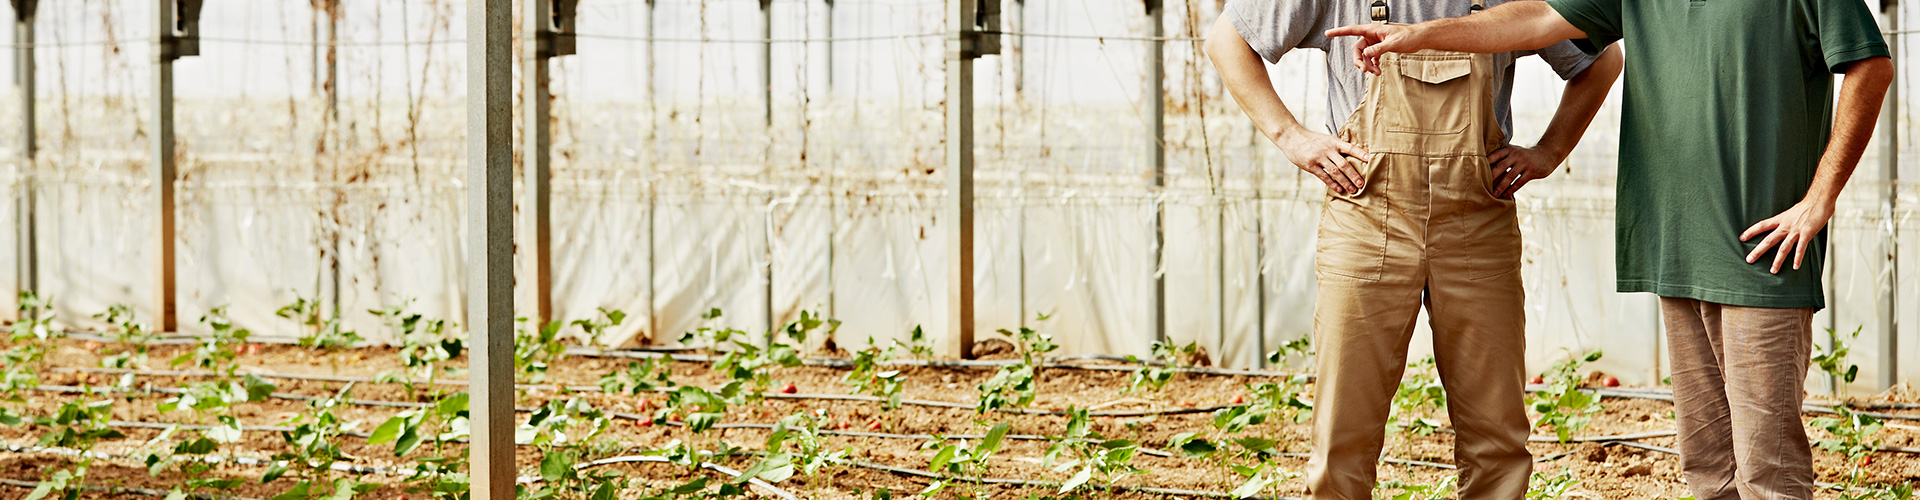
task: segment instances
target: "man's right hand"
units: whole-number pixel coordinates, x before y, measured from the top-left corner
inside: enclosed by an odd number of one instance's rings
[[[1353,64],[1358,68],[1369,73],[1380,74],[1378,63],[1380,56],[1390,52],[1414,52],[1420,50],[1417,42],[1413,40],[1421,25],[1399,25],[1379,23],[1344,26],[1329,30],[1324,34],[1330,38],[1346,36],[1356,36],[1361,38],[1355,44]]]
[[[1368,153],[1358,147],[1330,135],[1309,130],[1303,127],[1296,127],[1276,138],[1275,142],[1293,164],[1318,178],[1332,190],[1344,194],[1356,194],[1365,184],[1365,177],[1345,158],[1352,157],[1364,162],[1368,160]]]

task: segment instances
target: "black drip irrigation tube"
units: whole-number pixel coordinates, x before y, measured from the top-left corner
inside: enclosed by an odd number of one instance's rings
[[[111,494],[135,494],[144,496],[163,497],[171,496],[169,491],[141,488],[118,487],[85,485],[72,485],[74,487],[90,491],[99,491]],[[248,497],[222,495],[192,494],[186,497],[198,500],[255,500]],[[36,489],[40,487],[43,482],[8,479],[0,479],[0,485],[4,485],[25,488]]]
[[[944,479],[972,483],[1034,487],[1057,488],[1064,484],[1059,482],[1039,480],[943,475],[924,470],[891,466],[860,461],[832,459],[828,462],[929,479]],[[1240,497],[1224,492],[1121,485],[1107,485],[1088,482],[1087,488],[1114,491],[1128,491],[1151,494],[1181,496],[1215,498],[1242,498],[1272,500],[1301,500],[1295,497],[1260,495]]]

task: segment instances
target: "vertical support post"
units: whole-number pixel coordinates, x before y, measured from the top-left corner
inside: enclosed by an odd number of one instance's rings
[[[974,139],[973,121],[974,105],[974,59],[978,57],[977,0],[947,0],[950,35],[947,41],[946,76],[946,160],[947,194],[944,206],[948,261],[947,285],[949,354],[966,359],[973,358],[975,310],[973,274],[974,270]]]
[[[645,0],[641,9],[647,36],[644,45],[645,62],[643,73],[645,81],[644,90],[648,105],[649,135],[648,150],[653,158],[652,167],[657,169],[661,159],[657,137],[658,115],[657,111],[659,99],[655,69],[657,63],[654,39],[657,35],[655,20],[655,0]],[[658,200],[659,193],[657,176],[649,175],[647,243],[648,254],[647,271],[648,329],[646,333],[651,338],[659,338],[659,316],[657,308],[657,248],[656,244]]]
[[[1006,53],[1011,69],[1012,91],[1016,100],[1022,99],[1024,95],[1024,36],[1018,35],[1008,36],[1008,42],[1011,46]],[[1008,31],[1015,33],[1024,33],[1026,16],[1025,11],[1026,0],[1013,0],[1013,7],[1009,12]]]
[[[1879,328],[1882,340],[1880,351],[1880,377],[1875,389],[1884,389],[1898,384],[1900,373],[1899,340],[1897,318],[1898,237],[1896,211],[1898,194],[1899,124],[1900,109],[1899,92],[1900,85],[1897,83],[1889,87],[1879,119],[1882,177],[1886,182],[1882,211],[1887,220],[1886,258],[1887,272],[1881,273],[1881,287]],[[1882,0],[1882,9],[1888,32],[1900,33],[1898,0]],[[1890,56],[1898,62],[1900,42],[1897,38],[1889,46]]]
[[[18,291],[34,291],[38,289],[36,192],[37,156],[36,111],[35,105],[36,85],[35,36],[34,27],[37,0],[12,0],[15,18],[15,74],[17,90],[20,96],[22,135],[21,182],[19,203],[16,212],[18,259]]]
[[[535,305],[535,326],[554,319],[552,292],[550,149],[551,104],[548,60],[552,55],[552,34],[547,21],[551,15],[551,3],[546,0],[526,0],[521,3],[524,10],[521,65],[525,86],[523,90],[523,138],[525,142],[523,156],[523,179],[525,225],[530,234],[528,251],[533,273],[532,285]]]
[[[1151,168],[1156,195],[1164,193],[1166,185],[1164,130],[1164,44],[1156,39],[1163,36],[1164,9],[1161,0],[1143,0],[1147,17],[1147,36],[1156,40],[1148,41],[1145,60],[1146,69],[1141,98],[1148,114],[1147,156]],[[1167,341],[1165,254],[1165,207],[1163,197],[1156,196],[1155,203],[1153,257],[1155,267],[1152,311],[1154,320],[1155,341]],[[1221,321],[1224,329],[1225,317]]]
[[[552,281],[551,212],[551,104],[549,59],[574,54],[573,26],[576,0],[526,0],[522,5],[524,9],[522,70],[525,77],[523,138],[526,142],[523,161],[526,225],[531,234],[529,251],[534,273],[533,284],[535,295],[536,323],[554,320]]]
[[[181,55],[176,35],[176,0],[155,0],[155,46],[152,88],[153,101],[151,118],[153,131],[150,153],[155,193],[154,205],[157,221],[154,233],[155,273],[154,308],[156,332],[177,331],[175,293],[175,208],[174,183],[177,177],[175,164],[173,62]]]
[[[762,93],[764,133],[767,139],[763,166],[770,176],[773,170],[773,109],[774,105],[771,78],[772,29],[771,0],[760,0],[761,24],[759,51],[759,88]],[[764,284],[763,296],[766,305],[765,318],[769,344],[778,325],[774,299],[774,233],[772,225],[774,207],[773,194],[769,193],[767,207],[768,212],[763,221],[766,240],[766,262],[763,270]]]
[[[831,96],[834,88],[834,24],[834,14],[835,0],[823,0],[825,9],[824,35],[826,48],[824,52],[825,80],[825,90]]]
[[[838,229],[838,186],[837,181],[838,165],[830,160],[826,165],[827,192],[828,200],[828,238],[826,242],[826,256],[827,312],[830,318],[837,315],[837,300],[835,270],[835,264]],[[825,87],[829,103],[833,102],[835,68],[834,61],[835,46],[834,37],[834,20],[835,0],[824,0],[825,10],[824,35],[826,39],[824,54],[825,78]]]
[[[469,357],[471,491],[473,500],[510,500],[515,497],[514,390],[512,377],[513,335],[513,264],[511,130],[512,0],[470,0],[467,13],[467,146],[468,150],[466,300],[470,352]]]
[[[341,5],[341,0],[332,0],[325,3],[322,12],[325,16],[328,35],[326,49],[326,75],[323,88],[327,101],[328,130],[335,138],[326,150],[337,155],[339,147],[338,80],[339,34],[338,29]],[[331,317],[336,320],[340,319],[342,311],[342,248],[339,228],[337,224],[330,232],[329,252],[331,287],[330,293]],[[336,187],[335,214],[339,214],[345,198],[343,189]],[[336,162],[334,170],[336,185],[338,185],[340,171]]]

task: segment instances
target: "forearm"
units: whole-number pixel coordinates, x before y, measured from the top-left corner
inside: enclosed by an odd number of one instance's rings
[[[1872,136],[1886,92],[1894,76],[1894,68],[1891,59],[1879,57],[1853,62],[1845,71],[1835,111],[1834,128],[1805,199],[1834,204],[1851,176]]]
[[[1221,76],[1221,81],[1258,130],[1271,141],[1279,142],[1279,138],[1302,128],[1298,120],[1279,97],[1271,82],[1263,60],[1244,40],[1225,17],[1215,23],[1204,47],[1206,53]]]
[[[1413,46],[1432,49],[1480,53],[1492,53],[1538,49],[1562,40],[1586,37],[1584,33],[1565,21],[1550,5],[1542,1],[1513,1],[1470,15],[1426,22],[1412,25]]]
[[[1617,43],[1606,48],[1588,68],[1567,83],[1557,108],[1545,132],[1534,148],[1551,153],[1557,160],[1566,158],[1587,130],[1621,72],[1623,65],[1623,48]]]

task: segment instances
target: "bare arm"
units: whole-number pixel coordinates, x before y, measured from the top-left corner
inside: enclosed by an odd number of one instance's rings
[[[1358,36],[1363,38],[1356,46],[1355,65],[1372,73],[1378,73],[1377,58],[1387,52],[1413,52],[1425,49],[1433,49],[1481,53],[1491,53],[1538,49],[1562,40],[1584,38],[1586,34],[1568,22],[1545,1],[1517,1],[1503,4],[1472,15],[1431,21],[1411,25],[1371,24],[1352,25],[1328,30],[1327,37]]]
[[[1351,156],[1364,159],[1367,153],[1352,145],[1326,134],[1314,131],[1302,125],[1279,97],[1271,82],[1263,60],[1244,40],[1229,20],[1224,17],[1215,22],[1203,48],[1221,75],[1223,84],[1261,133],[1279,147],[1292,163],[1322,180],[1331,189],[1345,193],[1355,193],[1364,185],[1364,177],[1342,156]]]
[[[1791,251],[1794,255],[1792,269],[1799,269],[1804,258],[1806,245],[1823,229],[1833,214],[1838,197],[1848,181],[1873,133],[1885,94],[1895,75],[1894,63],[1888,57],[1876,57],[1850,63],[1842,72],[1844,76],[1835,110],[1834,128],[1821,158],[1811,185],[1803,200],[1784,212],[1755,224],[1740,235],[1743,242],[1762,234],[1768,234],[1746,258],[1753,264],[1771,248],[1778,247],[1770,272],[1777,274]]]
[[[1510,198],[1522,187],[1533,180],[1550,176],[1567,157],[1588,128],[1622,70],[1624,62],[1621,45],[1617,43],[1606,48],[1594,62],[1567,83],[1555,113],[1539,142],[1533,148],[1504,147],[1489,154],[1490,165],[1498,176],[1495,182],[1495,195],[1504,198]]]

